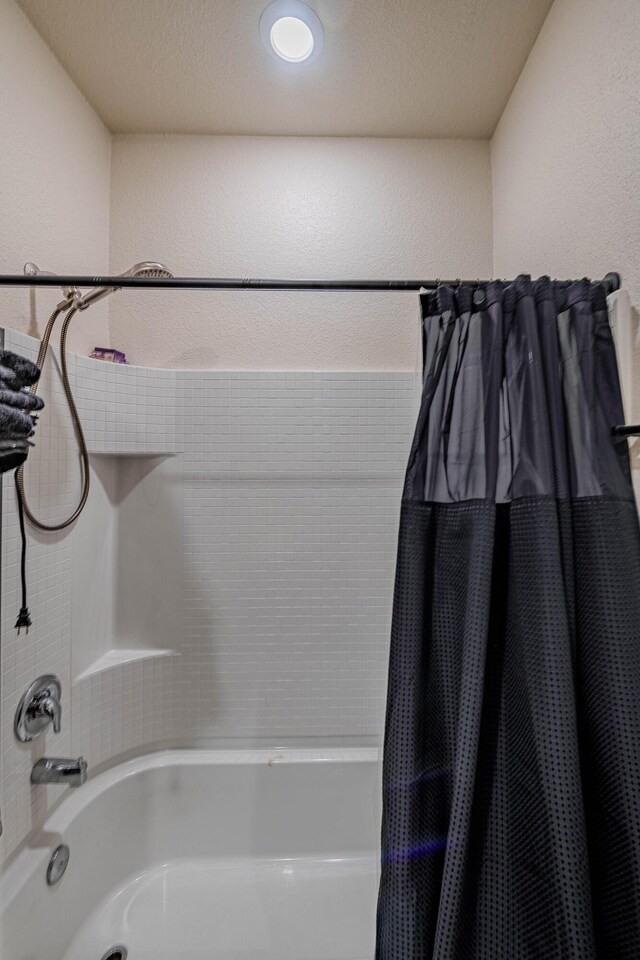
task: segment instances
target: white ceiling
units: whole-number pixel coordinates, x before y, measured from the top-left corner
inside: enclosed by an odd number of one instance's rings
[[[440,137],[490,137],[551,4],[551,0],[309,0],[324,24],[325,42],[320,58],[307,66],[280,64],[264,50],[259,34],[259,17],[268,0],[17,0],[52,50],[112,131],[127,132]]]

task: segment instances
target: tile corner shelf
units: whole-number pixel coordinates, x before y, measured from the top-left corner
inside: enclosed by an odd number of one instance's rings
[[[88,450],[90,457],[140,458],[173,457],[178,456],[183,452],[175,449],[167,450],[146,450],[138,448],[128,450],[116,449],[94,449],[89,443]]]
[[[73,682],[78,682],[105,671],[124,664],[156,658],[176,657],[180,655],[175,650],[169,649],[139,648],[115,648],[108,651],[76,677]]]

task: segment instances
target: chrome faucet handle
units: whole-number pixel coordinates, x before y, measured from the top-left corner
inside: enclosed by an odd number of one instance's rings
[[[59,679],[53,675],[43,675],[31,683],[22,696],[15,715],[14,730],[17,739],[21,742],[30,742],[40,736],[51,723],[55,734],[59,733],[61,728],[61,685]]]
[[[44,696],[37,699],[36,713],[40,716],[48,718],[53,725],[53,730],[55,734],[60,733],[61,727],[61,706],[59,700],[52,696]]]

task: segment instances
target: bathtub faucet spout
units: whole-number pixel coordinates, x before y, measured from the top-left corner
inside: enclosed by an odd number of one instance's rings
[[[32,784],[59,784],[77,787],[85,783],[87,776],[87,761],[81,757],[76,760],[56,758],[43,758],[37,761],[32,770],[30,779]]]

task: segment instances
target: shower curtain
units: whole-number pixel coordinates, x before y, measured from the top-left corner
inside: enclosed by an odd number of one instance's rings
[[[561,282],[523,277],[511,284],[447,287],[422,295],[424,371],[423,394],[403,492],[394,603],[384,752],[382,854],[376,960],[637,960],[640,956],[640,538],[626,440],[613,438],[611,428],[624,420],[604,289],[587,281]]]

